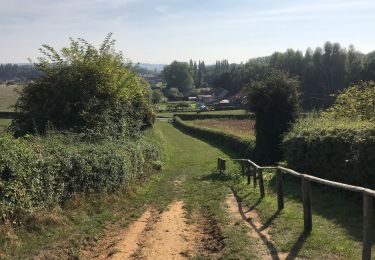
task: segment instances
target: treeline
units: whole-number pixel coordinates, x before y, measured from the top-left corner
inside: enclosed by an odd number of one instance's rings
[[[33,79],[38,77],[41,76],[41,72],[37,70],[34,66],[30,65],[9,64],[0,64],[0,80],[3,81],[15,80],[18,81],[25,81]]]
[[[292,76],[296,76],[300,81],[303,106],[306,109],[326,107],[334,101],[333,95],[352,84],[358,83],[360,81],[375,80],[375,51],[366,55],[357,51],[352,45],[347,49],[341,47],[339,43],[334,43],[326,42],[322,48],[318,47],[314,51],[310,48],[304,53],[290,49],[283,53],[276,52],[270,56],[261,58],[251,59],[247,63],[238,65],[231,65],[229,70],[215,75],[211,82],[213,87],[222,87],[232,92],[238,91],[252,82],[260,78],[268,71],[275,69],[281,70],[287,72]]]

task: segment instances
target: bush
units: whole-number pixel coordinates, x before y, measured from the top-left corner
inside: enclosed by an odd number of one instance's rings
[[[57,204],[63,203],[77,193],[108,193],[124,187],[128,181],[143,178],[153,165],[159,166],[162,156],[162,149],[160,143],[154,140],[156,136],[149,134],[134,141],[126,140],[102,140],[94,142],[85,141],[81,136],[69,134],[61,134],[49,135],[45,138],[29,137],[15,139],[3,132],[0,136],[0,211],[3,220],[20,221],[26,216],[42,209],[47,209]]]
[[[163,93],[160,89],[156,89],[152,91],[152,103],[155,104],[159,104],[166,101],[166,99]]]
[[[334,105],[322,114],[326,117],[341,118],[348,118],[356,120],[367,120],[375,122],[375,83],[371,81],[369,82],[362,82],[357,85],[353,85],[341,92],[338,96],[336,101]]]
[[[180,100],[182,97],[183,99],[183,94],[176,88],[168,88],[170,89],[166,89],[166,96],[167,96],[169,100],[173,101]]]
[[[63,130],[61,131],[72,130],[76,132],[92,132],[107,136],[121,136],[135,132],[145,125],[150,125],[153,120],[153,113],[150,98],[150,90],[146,83],[130,68],[131,64],[124,59],[123,55],[114,50],[114,41],[109,34],[98,50],[83,39],[71,40],[70,46],[62,49],[61,54],[46,44],[41,50],[44,55],[35,66],[43,75],[23,88],[16,106],[17,115],[12,124],[13,131],[19,136],[29,133],[44,133],[50,129]]]
[[[349,184],[364,186],[374,188],[375,184],[375,124],[368,121],[356,121],[345,119],[340,119],[333,121],[328,118],[305,118],[296,123],[291,130],[285,137],[283,143],[283,147],[284,153],[288,166],[298,171],[324,178]]]
[[[255,140],[252,138],[245,138],[237,136],[232,134],[206,128],[194,126],[185,122],[176,116],[174,119],[174,125],[179,129],[187,133],[199,138],[219,144],[238,153],[243,157],[253,157],[254,155]]]
[[[256,134],[256,149],[257,161],[263,164],[275,163],[282,158],[281,143],[283,134],[289,129],[290,125],[294,122],[298,115],[299,102],[298,97],[299,84],[298,80],[289,77],[289,75],[280,71],[271,71],[261,80],[253,82],[247,90],[248,94],[248,101],[251,111],[255,112],[255,118],[256,122],[255,126]]]

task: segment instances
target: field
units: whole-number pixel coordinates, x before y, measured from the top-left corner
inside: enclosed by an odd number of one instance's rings
[[[202,112],[199,114],[203,114],[222,115],[241,115],[246,114],[246,110],[240,109],[238,110],[230,110],[214,111],[210,111]],[[157,113],[157,117],[173,117],[173,115],[177,113],[182,114],[197,114],[197,112],[160,112],[162,113]]]
[[[21,89],[23,87],[19,85],[5,86],[7,85],[0,85],[0,111],[13,111],[13,108],[10,107],[15,104],[16,100],[17,100],[19,95],[16,91]]]
[[[15,104],[17,99],[18,99],[19,93],[18,95],[17,90],[19,90],[23,87],[19,85],[14,85],[10,86],[2,85],[0,83],[0,112],[4,112],[13,111],[13,109],[11,106]],[[11,119],[0,118],[0,131],[5,129],[9,124],[11,121]]]
[[[243,137],[255,136],[255,121],[253,120],[248,120],[226,119],[205,119],[203,120],[199,120],[185,121],[191,123],[197,126],[204,127],[212,129],[221,130],[225,132],[227,132]],[[221,111],[224,112],[228,112],[226,111]]]

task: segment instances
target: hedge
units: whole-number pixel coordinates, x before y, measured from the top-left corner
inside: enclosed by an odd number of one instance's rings
[[[235,151],[239,153],[244,157],[253,157],[254,155],[255,142],[255,138],[245,138],[237,136],[236,135],[217,130],[195,126],[190,124],[183,121],[180,117],[176,116],[174,119],[174,123],[175,127],[193,136],[222,145],[227,148]]]
[[[0,118],[9,119],[10,119],[14,118],[17,114],[16,112],[0,111]]]
[[[284,155],[289,167],[299,171],[327,179],[360,186],[375,188],[375,123],[360,121],[336,121],[328,119],[316,118],[301,119],[285,137],[283,141],[283,147]]]
[[[189,121],[194,120],[213,119],[221,119],[226,118],[242,120],[247,119],[254,119],[254,114],[241,114],[237,115],[233,114],[234,115],[222,114],[174,114],[174,116],[178,117],[183,120]]]
[[[161,144],[148,137],[141,137],[135,141],[103,140],[99,142],[91,142],[80,140],[78,136],[68,135],[54,135],[44,138],[30,137],[15,139],[6,133],[0,133],[0,209],[2,221],[22,222],[24,217],[42,209],[47,209],[63,203],[75,194],[79,193],[100,192],[111,192],[124,187],[127,181],[144,177],[150,168],[161,160],[163,154]]]

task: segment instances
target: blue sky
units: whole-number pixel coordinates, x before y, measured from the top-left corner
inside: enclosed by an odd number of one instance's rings
[[[34,59],[39,55],[38,48],[45,43],[58,48],[68,45],[68,37],[81,37],[95,44],[99,44],[108,32],[113,32],[117,43],[117,49],[123,51],[126,57],[135,62],[162,63],[169,63],[174,60],[186,61],[190,59],[201,60],[211,63],[218,59],[227,59],[231,62],[246,62],[249,58],[269,55],[276,51],[284,51],[288,48],[304,50],[308,47],[322,46],[325,41],[340,42],[345,48],[351,44],[364,53],[375,50],[375,35],[373,29],[375,22],[375,0],[317,0],[313,1],[289,0],[138,0],[0,0],[0,63],[13,62],[26,62],[28,58]]]

